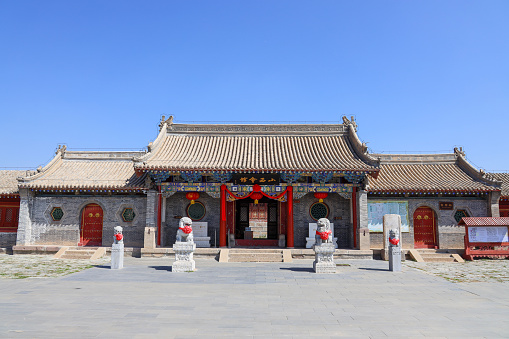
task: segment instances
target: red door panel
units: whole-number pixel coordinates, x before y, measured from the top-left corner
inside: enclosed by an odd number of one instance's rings
[[[436,243],[435,220],[434,213],[432,209],[428,207],[420,207],[415,211],[414,216],[414,248],[436,248]]]
[[[99,205],[95,204],[90,204],[85,207],[82,214],[81,236],[80,243],[81,246],[101,246],[102,244],[103,215],[103,210]]]

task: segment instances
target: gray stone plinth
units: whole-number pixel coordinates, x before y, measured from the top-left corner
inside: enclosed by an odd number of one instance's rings
[[[173,245],[173,249],[175,252],[175,261],[172,266],[172,272],[187,272],[195,270],[195,262],[193,259],[193,253],[196,248],[196,244],[193,242],[177,242]]]
[[[401,247],[399,246],[395,246],[391,244],[389,247],[389,270],[395,272],[401,272],[402,270],[402,266],[401,259],[402,261],[401,252]]]
[[[333,260],[333,256],[335,248],[333,243],[324,243],[320,245],[314,245],[313,249],[315,253],[315,260],[313,263],[313,268],[316,273],[325,273],[329,274],[332,273],[336,273],[336,265]]]
[[[123,243],[119,243],[117,244],[112,244],[111,257],[111,269],[121,269],[123,268],[124,254],[124,245]]]

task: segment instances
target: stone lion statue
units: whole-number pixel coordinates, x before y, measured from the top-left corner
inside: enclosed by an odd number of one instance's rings
[[[317,228],[315,237],[316,241],[316,245],[320,245],[323,243],[332,243],[332,239],[331,235],[332,233],[330,225],[330,221],[326,218],[322,218],[317,221]]]
[[[123,228],[120,226],[115,226],[114,229],[114,244],[124,243],[123,242],[123,236],[122,231],[123,233]]]
[[[192,220],[188,217],[184,217],[180,219],[179,223],[179,227],[177,231],[176,240],[178,242],[194,242],[193,236],[192,225]]]
[[[398,246],[400,240],[399,237],[399,230],[397,229],[390,229],[389,232],[389,243],[394,246]]]

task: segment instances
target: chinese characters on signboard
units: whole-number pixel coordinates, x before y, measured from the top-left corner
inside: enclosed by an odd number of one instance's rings
[[[442,210],[453,210],[453,202],[439,202],[439,209]]]
[[[280,181],[280,174],[234,174],[232,178],[233,184],[238,185],[256,185],[254,184],[263,185],[279,185]]]

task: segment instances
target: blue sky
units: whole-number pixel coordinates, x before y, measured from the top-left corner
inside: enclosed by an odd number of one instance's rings
[[[48,163],[59,144],[67,144],[69,149],[142,149],[155,138],[161,115],[175,115],[175,122],[206,121],[292,122],[340,122],[343,115],[356,116],[359,137],[375,152],[451,152],[455,146],[462,146],[471,162],[477,167],[498,171],[509,170],[509,150],[507,140],[509,119],[509,1],[301,1],[295,0],[215,1],[16,1],[0,0],[0,105],[2,157],[0,167],[33,168]]]

